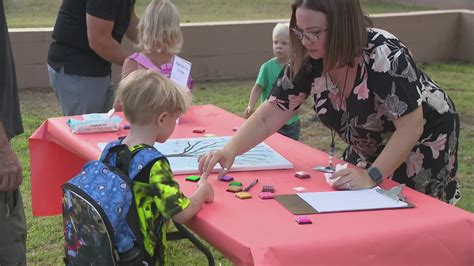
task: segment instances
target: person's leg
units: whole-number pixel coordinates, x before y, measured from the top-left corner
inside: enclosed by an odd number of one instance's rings
[[[107,112],[111,109],[113,108],[114,98],[115,100],[116,87],[117,87],[115,83],[113,82],[111,82],[107,88],[106,96],[104,105],[103,112]]]
[[[61,108],[64,116],[78,115],[90,113],[99,113],[104,112],[104,104],[106,100],[107,89],[110,84],[110,76],[104,77],[90,77],[65,74],[63,68],[58,72],[48,66],[48,70],[50,75],[50,82],[54,89],[58,97]]]
[[[110,76],[106,77],[81,77],[80,87],[79,85],[76,90],[79,92],[80,109],[80,114],[97,113],[101,113],[109,111],[103,108],[106,102],[107,92],[109,86],[111,81]]]
[[[62,110],[62,106],[61,99],[57,91],[55,88],[56,88],[56,80],[59,73],[54,70],[50,65],[47,65],[48,69],[48,72],[50,84],[51,87],[55,93],[56,97],[61,108]],[[63,113],[64,115],[64,112]]]
[[[0,192],[0,265],[4,266],[11,265],[26,265],[26,242],[27,234],[24,210],[21,194],[18,189],[12,192]]]
[[[289,125],[285,125],[277,132],[279,133],[295,140],[299,140],[301,124],[300,120],[298,120],[293,123]]]

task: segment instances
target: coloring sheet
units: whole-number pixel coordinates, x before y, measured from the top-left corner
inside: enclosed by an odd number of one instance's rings
[[[155,147],[169,159],[172,171],[176,174],[187,174],[198,173],[198,157],[211,151],[220,149],[230,140],[230,136],[224,137],[211,137],[191,138],[169,139],[164,143],[155,143]],[[282,169],[289,169],[293,168],[293,164],[287,160],[265,143],[261,143],[241,156],[237,156],[232,167],[231,171],[246,171],[259,170]],[[97,143],[101,151],[105,147],[106,143]],[[217,164],[213,171],[217,171],[222,168]]]

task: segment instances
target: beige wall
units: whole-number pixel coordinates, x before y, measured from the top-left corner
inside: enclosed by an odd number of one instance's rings
[[[260,64],[272,56],[271,49],[271,31],[277,20],[272,21],[259,21],[183,24],[183,32],[185,40],[182,56],[193,63],[192,74],[195,80],[256,77]],[[451,11],[443,11],[404,13],[377,15],[372,17],[376,26],[392,32],[403,40],[411,50],[419,63],[423,62],[453,59],[461,59],[474,61],[473,45],[474,41],[474,12],[465,10],[455,10]],[[18,83],[20,88],[40,87],[49,87],[46,63],[47,52],[51,38],[51,28],[41,29],[11,29],[10,33],[17,71]],[[114,77],[119,79],[120,67],[114,67]],[[125,43],[126,46],[131,47],[130,43]]]
[[[48,47],[51,41],[51,28],[37,28],[33,29],[10,29],[10,35],[15,62],[18,84],[19,88],[49,87],[49,82],[46,64]]]
[[[454,58],[454,53],[458,40],[460,28],[460,18],[462,13],[458,12],[432,11],[434,12],[419,12],[395,14],[386,14],[373,16],[373,21],[376,27],[385,29],[391,32],[395,35],[407,45],[413,54],[418,63],[433,61],[445,60]]]
[[[454,59],[474,61],[474,11],[468,11],[470,12],[465,12],[461,14],[460,21],[460,28],[458,32],[458,40],[454,55]]]

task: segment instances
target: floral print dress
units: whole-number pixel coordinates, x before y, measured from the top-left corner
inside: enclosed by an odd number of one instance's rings
[[[394,172],[390,178],[398,182],[454,205],[460,199],[459,182],[456,176],[458,166],[457,155],[459,132],[459,118],[453,103],[444,91],[416,66],[407,47],[391,33],[380,29],[368,28],[368,42],[361,56],[352,92],[347,99],[342,99],[330,77],[322,72],[323,60],[308,59],[291,82],[282,73],[267,101],[283,110],[297,110],[308,96],[312,96],[314,100],[313,108],[322,123],[336,132],[348,145],[342,159],[364,168],[368,168],[380,154],[396,129],[393,121],[409,113],[422,106],[424,118],[424,129],[422,135],[404,162]]]

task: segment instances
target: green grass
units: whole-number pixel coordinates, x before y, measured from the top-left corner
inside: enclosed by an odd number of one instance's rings
[[[245,20],[270,19],[289,18],[291,11],[290,6],[293,1],[289,0],[234,0],[230,1],[216,0],[174,0],[180,11],[183,22],[223,21],[230,20]],[[49,27],[54,25],[61,0],[4,0],[9,27],[13,28],[20,27]],[[433,8],[399,4],[386,0],[368,0],[361,1],[365,12],[371,14],[393,12],[402,12],[433,9]],[[137,0],[136,6],[137,14],[141,14],[150,0]]]
[[[50,89],[33,89],[20,91],[20,95],[25,133],[13,139],[13,146],[23,165],[25,180],[21,188],[24,199],[28,228],[28,263],[34,265],[45,265],[60,264],[63,254],[63,240],[60,216],[48,217],[32,217],[31,210],[29,158],[29,151],[27,139],[33,132],[46,118],[60,115],[56,98]],[[459,175],[463,183],[462,191],[463,195],[458,207],[474,213],[474,172],[472,168],[474,155],[474,110],[470,107],[474,99],[474,63],[448,62],[423,65],[422,68],[448,92],[455,102],[461,117],[461,132],[459,154]],[[233,80],[231,81],[197,82],[195,86],[194,97],[195,104],[213,104],[236,114],[241,115],[247,103],[248,96],[254,80]],[[302,113],[302,142],[319,149],[325,150],[329,142],[329,131],[318,122],[314,121],[310,106],[312,101],[307,101]],[[205,265],[206,261],[204,256],[197,251],[188,241],[171,242],[168,254],[173,262],[178,265]],[[223,255],[214,249],[211,249],[216,259],[216,264],[232,265]],[[344,145],[339,140],[339,154]]]

